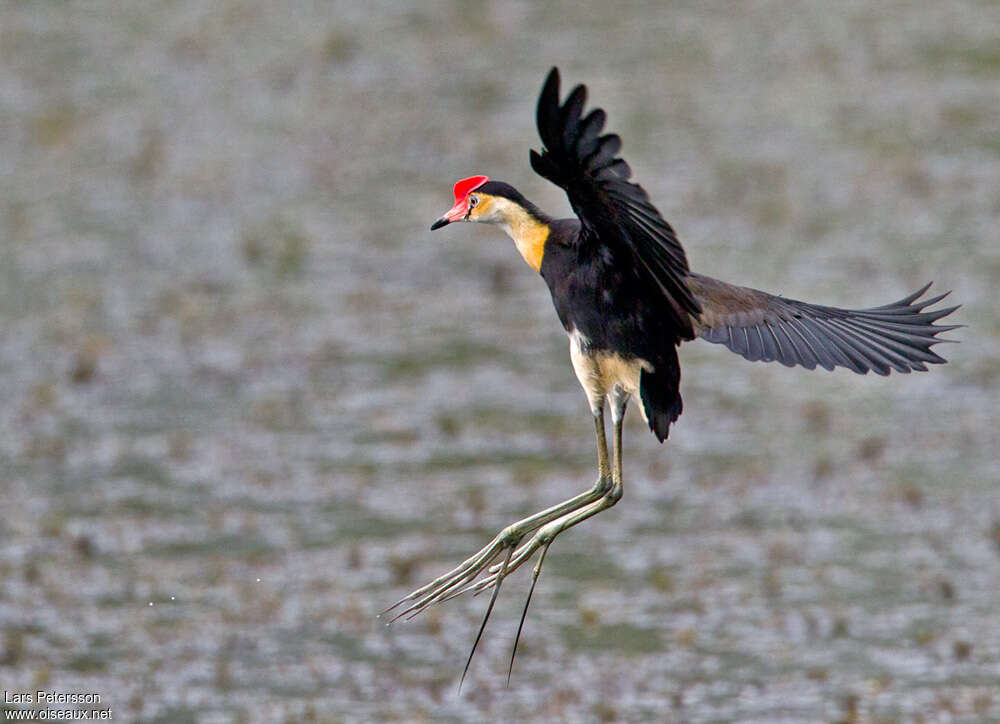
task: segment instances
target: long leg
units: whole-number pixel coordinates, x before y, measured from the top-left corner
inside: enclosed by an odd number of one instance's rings
[[[622,423],[629,396],[617,386],[612,393],[614,430],[614,440],[613,444],[614,464],[612,475],[612,487],[604,498],[611,496],[617,488],[616,496],[604,506],[590,514],[591,515],[615,504],[623,493],[622,468]],[[557,534],[580,521],[568,522],[564,527],[552,534],[551,538],[539,543],[541,547],[541,553],[533,571],[531,585],[522,612],[515,638],[508,670],[507,685],[509,684],[518,645],[525,621],[528,608],[549,547]],[[498,570],[497,589],[505,572]],[[533,553],[531,546],[539,537],[529,542],[525,547]],[[551,525],[558,525],[562,520],[558,520]],[[509,564],[509,559],[504,565]]]
[[[614,468],[612,472],[613,484],[617,483],[620,487],[623,483],[622,472],[622,429],[625,412],[630,396],[621,387],[616,386],[612,394],[612,414],[614,426],[614,439],[613,443],[614,463]]]
[[[623,483],[621,475],[621,420],[615,422],[615,442],[616,458],[611,487],[600,498],[542,526],[534,536],[516,550],[503,575],[508,574],[530,559],[541,547],[550,545],[557,535],[596,514],[616,504],[623,494]],[[473,592],[478,593],[495,585],[500,566],[494,566],[489,569],[490,575],[465,587],[455,593]]]
[[[560,519],[591,504],[605,496],[613,486],[611,466],[608,453],[603,407],[594,410],[594,419],[598,450],[598,479],[591,489],[554,506],[507,526],[486,546],[455,568],[401,599],[383,612],[387,613],[406,603],[412,603],[395,616],[392,621],[407,615],[415,616],[433,603],[444,600],[466,590],[463,586],[470,583],[504,551],[516,549],[525,536],[552,522]],[[512,572],[527,559],[515,554],[505,572]],[[497,576],[493,574],[490,578],[492,584],[497,582]]]

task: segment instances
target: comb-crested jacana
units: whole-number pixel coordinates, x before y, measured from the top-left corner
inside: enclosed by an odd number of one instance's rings
[[[469,591],[494,590],[465,667],[464,678],[505,576],[540,552],[511,654],[511,668],[524,618],[548,548],[559,533],[616,504],[622,496],[622,421],[628,402],[634,397],[645,421],[661,443],[682,411],[677,346],[696,337],[724,345],[747,359],[829,369],[842,366],[861,374],[920,371],[946,361],[930,349],[941,333],[957,327],[933,324],[958,307],[923,311],[947,295],[921,299],[931,284],[889,305],[853,310],[810,304],[727,283],[690,271],[682,245],[640,186],[630,181],[630,166],[617,155],[622,143],[616,134],[601,135],[607,114],[600,108],[583,115],[587,88],[579,84],[560,105],[558,69],[551,69],[537,103],[537,125],[543,146],[541,154],[531,150],[531,168],[566,192],[576,217],[558,220],[548,216],[509,185],[478,175],[454,184],[455,205],[431,226],[432,230],[460,221],[495,224],[507,232],[525,261],[546,280],[559,318],[569,336],[572,365],[587,397],[597,431],[598,479],[591,489],[506,527],[485,547],[452,570],[394,604],[411,603],[399,616],[419,613],[430,605]],[[604,422],[605,401],[609,399],[613,424],[613,456],[609,457]]]

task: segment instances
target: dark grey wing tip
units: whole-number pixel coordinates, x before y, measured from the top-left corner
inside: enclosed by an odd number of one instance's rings
[[[921,297],[928,291],[933,284],[933,280],[931,280],[918,290],[910,295],[898,301],[886,306],[908,306]]]

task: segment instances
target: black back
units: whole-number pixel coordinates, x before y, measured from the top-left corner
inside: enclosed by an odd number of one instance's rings
[[[594,247],[579,243],[581,225],[575,218],[553,221],[540,271],[548,286],[559,318],[567,332],[577,331],[590,343],[586,351],[591,354],[613,354],[628,360],[639,358],[653,366],[652,372],[643,372],[640,383],[641,402],[651,428],[661,442],[667,437],[669,426],[681,413],[682,404],[679,392],[680,370],[676,347],[679,338],[670,317],[662,313],[662,308],[649,302],[663,293],[628,259],[627,252],[609,247]]]

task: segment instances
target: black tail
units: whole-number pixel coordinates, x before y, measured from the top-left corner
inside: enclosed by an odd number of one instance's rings
[[[679,392],[680,376],[680,368],[677,356],[676,348],[670,346],[667,359],[661,359],[653,372],[642,371],[640,377],[640,395],[644,413],[651,430],[661,443],[668,438],[670,425],[680,416],[683,408],[682,398]]]

